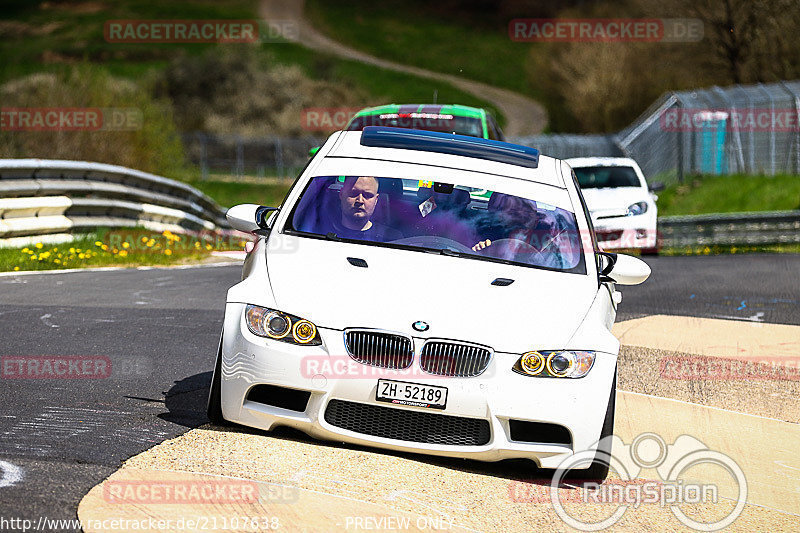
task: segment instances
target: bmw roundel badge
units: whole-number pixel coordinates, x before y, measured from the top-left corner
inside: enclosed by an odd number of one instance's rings
[[[424,332],[428,330],[429,328],[429,324],[423,321],[417,321],[412,324],[413,329],[420,332]]]

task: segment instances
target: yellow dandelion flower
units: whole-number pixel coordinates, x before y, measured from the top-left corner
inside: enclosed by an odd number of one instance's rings
[[[78,253],[78,258],[81,259],[85,259],[86,257],[84,253],[80,253],[79,255]]]
[[[118,255],[121,257],[126,257],[128,254],[129,253],[125,250],[121,250]]]
[[[18,271],[20,270],[19,266],[15,266],[14,269],[14,271]]]
[[[102,247],[103,245],[104,244],[100,241],[95,241],[95,243],[94,244],[99,247]]]
[[[122,247],[125,249],[128,249],[130,246],[128,242],[127,241],[122,243]]]
[[[206,247],[205,245],[206,250],[210,250],[212,249],[212,245],[210,244],[206,244]]]
[[[69,253],[71,254],[74,254],[76,251],[74,247],[72,247],[69,249]]]
[[[172,255],[172,250],[170,249],[165,249],[163,254],[169,256]]]
[[[34,255],[32,255],[28,258],[31,260],[35,260],[38,258]]]
[[[44,245],[40,242],[39,242],[35,244],[35,246],[37,249],[41,249],[43,246]]]
[[[22,249],[22,253],[28,253],[31,251],[26,247]]]
[[[147,241],[146,246],[149,247],[153,247],[153,246],[155,243],[156,242],[152,239],[151,239]]]
[[[59,259],[55,259],[53,262],[56,264],[61,264],[61,261]]]
[[[101,246],[102,250],[107,251],[109,249],[107,245],[105,245],[105,244]]]
[[[148,238],[146,237],[142,237],[141,240],[142,243],[144,243],[148,242]]]

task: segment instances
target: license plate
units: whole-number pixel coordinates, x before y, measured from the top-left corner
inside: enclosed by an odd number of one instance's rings
[[[379,379],[376,394],[376,400],[395,404],[440,409],[445,409],[447,398],[447,388],[392,380]]]

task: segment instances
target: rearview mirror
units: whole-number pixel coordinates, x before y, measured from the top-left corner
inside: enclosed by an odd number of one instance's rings
[[[226,218],[232,227],[237,230],[244,232],[262,234],[269,231],[271,224],[270,214],[277,212],[277,208],[270,207],[253,204],[241,204],[230,208],[226,213]]]
[[[613,282],[622,285],[635,285],[640,284],[648,278],[651,272],[650,266],[639,258],[629,255],[603,252],[599,252],[602,259],[601,263],[600,280],[603,282]]]
[[[648,187],[651,192],[659,192],[664,190],[666,185],[662,182],[652,182]]]

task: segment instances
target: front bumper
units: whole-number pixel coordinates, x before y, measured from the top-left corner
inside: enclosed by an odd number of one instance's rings
[[[600,437],[616,365],[616,355],[598,353],[593,369],[583,379],[532,378],[514,373],[511,369],[519,354],[495,353],[484,374],[470,378],[432,376],[424,373],[418,366],[418,351],[408,374],[398,375],[353,361],[347,357],[342,331],[319,328],[323,346],[297,346],[252,335],[243,320],[245,304],[227,303],[222,348],[221,396],[223,415],[229,421],[266,430],[279,426],[293,427],[317,438],[403,451],[490,461],[517,458],[533,460],[541,467],[554,468],[574,452],[591,448]],[[482,445],[444,445],[400,440],[351,431],[326,422],[325,411],[332,400],[379,406],[388,412],[400,411],[485,420],[490,428],[488,442]],[[447,407],[442,410],[407,406],[397,407],[375,400],[378,377],[448,388]],[[571,445],[540,442],[519,442],[511,439],[509,420],[556,424],[567,428],[571,436]],[[310,397],[303,411],[296,411],[247,400],[247,393],[260,383],[309,392]],[[319,365],[319,361],[341,362],[345,357],[350,364]],[[414,338],[418,350],[421,339]]]
[[[595,232],[600,246],[605,251],[617,249],[656,249],[658,244],[657,221],[655,214],[646,213],[638,216],[622,216],[607,218],[600,218],[594,221]]]

